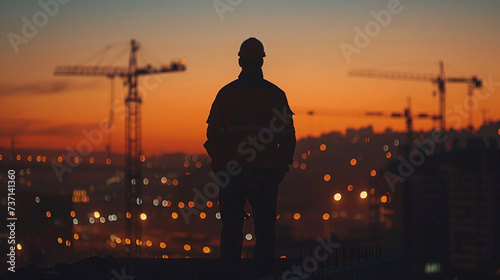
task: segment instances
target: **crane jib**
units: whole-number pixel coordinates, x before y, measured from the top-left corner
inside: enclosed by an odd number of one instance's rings
[[[55,68],[54,75],[72,75],[95,76],[101,76],[116,77],[114,76],[124,77],[128,76],[129,71],[127,67],[103,66],[86,66],[70,65],[68,66],[58,66]],[[138,75],[150,74],[167,72],[176,71],[184,71],[186,67],[182,62],[180,63],[174,62],[169,66],[164,66],[157,68],[153,68],[149,65],[144,68],[140,68],[136,69],[135,74]]]

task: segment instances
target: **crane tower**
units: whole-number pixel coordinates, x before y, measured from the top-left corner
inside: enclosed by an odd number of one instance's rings
[[[126,110],[125,129],[125,189],[124,193],[125,203],[125,237],[132,241],[126,245],[127,256],[131,256],[131,251],[130,244],[134,247],[135,256],[140,256],[140,249],[142,242],[141,218],[142,190],[141,159],[143,155],[141,147],[141,105],[142,101],[140,93],[138,91],[138,78],[142,75],[149,75],[175,71],[183,71],[186,69],[184,61],[174,62],[167,66],[163,66],[158,68],[154,68],[149,65],[143,68],[137,67],[137,52],[139,49],[139,45],[133,38],[130,43],[130,48],[129,63],[128,67],[102,66],[83,66],[79,65],[63,66],[56,66],[54,75],[91,76],[101,76],[111,78],[117,76],[125,79],[128,89],[128,93],[125,99]]]

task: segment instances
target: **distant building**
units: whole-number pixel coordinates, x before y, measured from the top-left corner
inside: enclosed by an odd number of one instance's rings
[[[453,270],[460,271],[474,270],[478,273],[497,273],[498,265],[498,259],[500,232],[498,217],[500,206],[498,202],[500,198],[500,150],[494,144],[489,146],[481,139],[472,138],[467,140],[466,148],[456,148],[448,154],[446,169],[444,173],[449,191],[450,241],[450,261]]]
[[[403,243],[409,263],[410,279],[452,279],[456,276],[460,279],[488,279],[494,275],[500,275],[499,255],[500,249],[500,223],[498,219],[500,212],[500,152],[497,139],[469,138],[458,132],[449,132],[448,140],[442,145],[436,145],[435,152],[425,157],[422,163],[415,161],[404,167],[409,161],[408,155],[404,156],[407,163],[398,158],[388,166],[388,170],[403,180],[397,183],[394,192],[390,191],[392,202],[385,204],[375,201],[372,205],[373,210],[371,223],[373,231],[383,239],[385,234],[393,235],[395,230],[402,226]],[[389,189],[385,175],[381,174],[371,182],[382,192]],[[401,171],[409,173],[401,177]],[[389,223],[393,228],[387,226]]]

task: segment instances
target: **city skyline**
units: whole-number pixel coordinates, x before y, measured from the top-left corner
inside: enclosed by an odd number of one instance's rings
[[[348,131],[345,135],[334,133],[299,141],[291,170],[280,190],[278,213],[279,236],[282,243],[279,256],[294,257],[304,241],[329,234],[348,248],[349,244],[380,242],[383,253],[401,252],[402,248],[401,207],[403,190],[410,184],[414,192],[415,214],[428,228],[437,229],[441,241],[434,240],[434,231],[413,230],[416,237],[428,231],[426,247],[437,252],[444,252],[447,247],[433,246],[431,242],[446,242],[446,226],[435,226],[447,221],[447,214],[473,216],[477,212],[459,211],[474,202],[485,206],[480,215],[496,215],[493,209],[498,181],[494,175],[498,161],[498,127],[499,121],[482,127],[473,135],[464,131],[449,131],[429,147],[429,140],[436,136],[435,132],[413,133],[413,143],[427,143],[417,147],[407,156],[408,134],[400,132],[374,133],[371,127]],[[105,153],[93,153],[79,158],[75,167],[62,157],[61,162],[73,170],[63,174],[63,181],[58,181],[53,165],[55,154],[22,150],[17,151],[21,157],[13,160],[9,159],[10,151],[0,149],[2,166],[15,166],[20,178],[16,190],[21,207],[17,213],[31,230],[24,228],[19,231],[19,260],[25,262],[33,247],[33,237],[29,234],[43,228],[41,248],[53,248],[44,258],[51,267],[62,257],[67,261],[82,258],[90,254],[124,257],[124,245],[131,241],[124,236],[123,224],[125,219],[122,199],[124,178],[123,161],[117,160],[110,164],[104,164]],[[142,163],[144,192],[141,220],[146,230],[142,238],[144,253],[156,258],[213,257],[218,254],[216,238],[218,234],[219,219],[217,199],[210,199],[200,206],[196,195],[211,179],[208,156],[172,154],[155,157],[146,157]],[[460,251],[460,244],[472,241],[462,237],[459,225],[464,221],[453,219],[454,254],[438,257],[424,252],[425,258],[420,261],[418,272],[423,278],[438,273],[450,273],[448,257],[457,262],[468,253]],[[245,224],[245,255],[250,254],[254,238],[249,219]],[[467,228],[494,235],[497,228],[487,231],[480,220],[468,219]],[[435,171],[449,179],[440,185]],[[392,181],[386,175],[387,170],[400,178]],[[491,261],[487,251],[475,255]],[[419,159],[417,150],[421,150],[424,159]],[[459,167],[469,171],[462,175]],[[435,207],[442,212],[436,217]],[[442,192],[453,194],[450,198]],[[486,157],[491,163],[483,162]]]

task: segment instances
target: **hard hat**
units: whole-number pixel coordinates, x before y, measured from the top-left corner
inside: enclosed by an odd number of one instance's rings
[[[253,37],[250,37],[241,44],[240,50],[238,54],[241,58],[262,58],[266,56],[264,51],[264,47],[262,43],[257,39]]]

